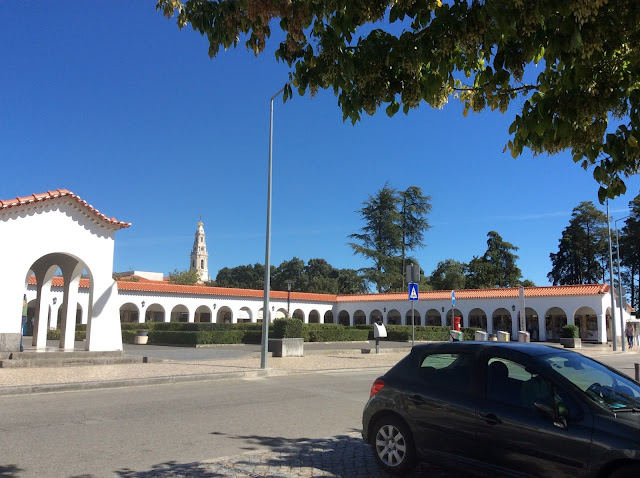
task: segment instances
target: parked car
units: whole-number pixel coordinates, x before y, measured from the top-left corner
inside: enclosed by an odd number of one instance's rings
[[[640,478],[640,384],[608,366],[577,353],[551,346],[523,343],[469,342],[445,342],[415,346],[407,356],[373,383],[369,400],[363,412],[362,438],[372,446],[378,465],[386,472],[397,475],[407,473],[421,460],[442,467],[453,467],[472,475],[536,477],[579,477]]]

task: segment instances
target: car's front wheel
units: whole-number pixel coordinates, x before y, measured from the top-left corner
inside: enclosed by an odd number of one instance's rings
[[[396,417],[390,416],[381,418],[376,422],[373,430],[374,438],[372,445],[376,461],[380,467],[388,473],[393,474],[404,474],[415,466],[416,462],[416,454],[411,433],[407,425],[400,419]]]

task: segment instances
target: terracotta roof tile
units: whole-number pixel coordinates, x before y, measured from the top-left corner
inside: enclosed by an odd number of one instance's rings
[[[609,292],[610,286],[606,284],[588,284],[584,285],[549,286],[539,287],[525,287],[524,290],[525,297],[565,296],[590,295],[603,294]],[[456,300],[475,299],[519,298],[519,288],[492,288],[490,289],[469,289],[455,290],[455,294]],[[339,295],[336,299],[340,302],[386,301],[408,300],[407,293],[402,292],[400,293],[364,294],[354,295]],[[444,291],[423,291],[419,292],[419,296],[420,300],[451,300],[451,290]]]
[[[114,218],[109,218],[103,214],[76,195],[70,191],[65,189],[59,189],[52,191],[48,191],[44,193],[33,194],[29,196],[22,197],[6,200],[0,200],[0,211],[2,210],[40,202],[62,198],[68,198],[73,200],[89,211],[92,215],[109,224],[121,228],[126,228],[130,226],[130,223],[119,221]]]
[[[54,276],[52,280],[52,287],[62,288],[64,285],[64,280],[62,276]],[[79,284],[79,288],[88,289],[90,285],[90,280],[87,278],[81,278]],[[36,286],[36,277],[32,275],[29,279],[28,285],[32,286]]]
[[[117,281],[118,291],[133,291],[199,295],[216,296],[230,296],[259,298],[264,296],[264,291],[260,290],[218,287],[212,287],[201,285],[179,285],[166,282],[154,281],[137,282],[125,281]],[[291,292],[291,299],[303,301],[324,302],[336,302],[336,295],[328,294],[322,294]],[[287,291],[276,291],[272,290],[270,293],[270,298],[287,299]]]

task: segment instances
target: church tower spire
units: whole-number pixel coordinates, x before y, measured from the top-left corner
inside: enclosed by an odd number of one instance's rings
[[[210,280],[208,272],[208,256],[205,238],[205,233],[201,219],[198,223],[198,227],[195,233],[194,242],[190,257],[190,270],[196,269],[199,273],[200,282],[205,282]]]

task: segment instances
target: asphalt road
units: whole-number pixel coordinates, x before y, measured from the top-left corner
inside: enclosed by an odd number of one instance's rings
[[[0,412],[0,476],[33,477],[66,477],[157,476],[151,472],[162,464],[178,465],[258,450],[291,448],[301,441],[333,438],[356,433],[360,430],[361,411],[368,397],[371,384],[379,373],[369,372],[333,373],[271,377],[248,380],[231,380],[84,392],[37,394],[25,396],[3,397]]]

